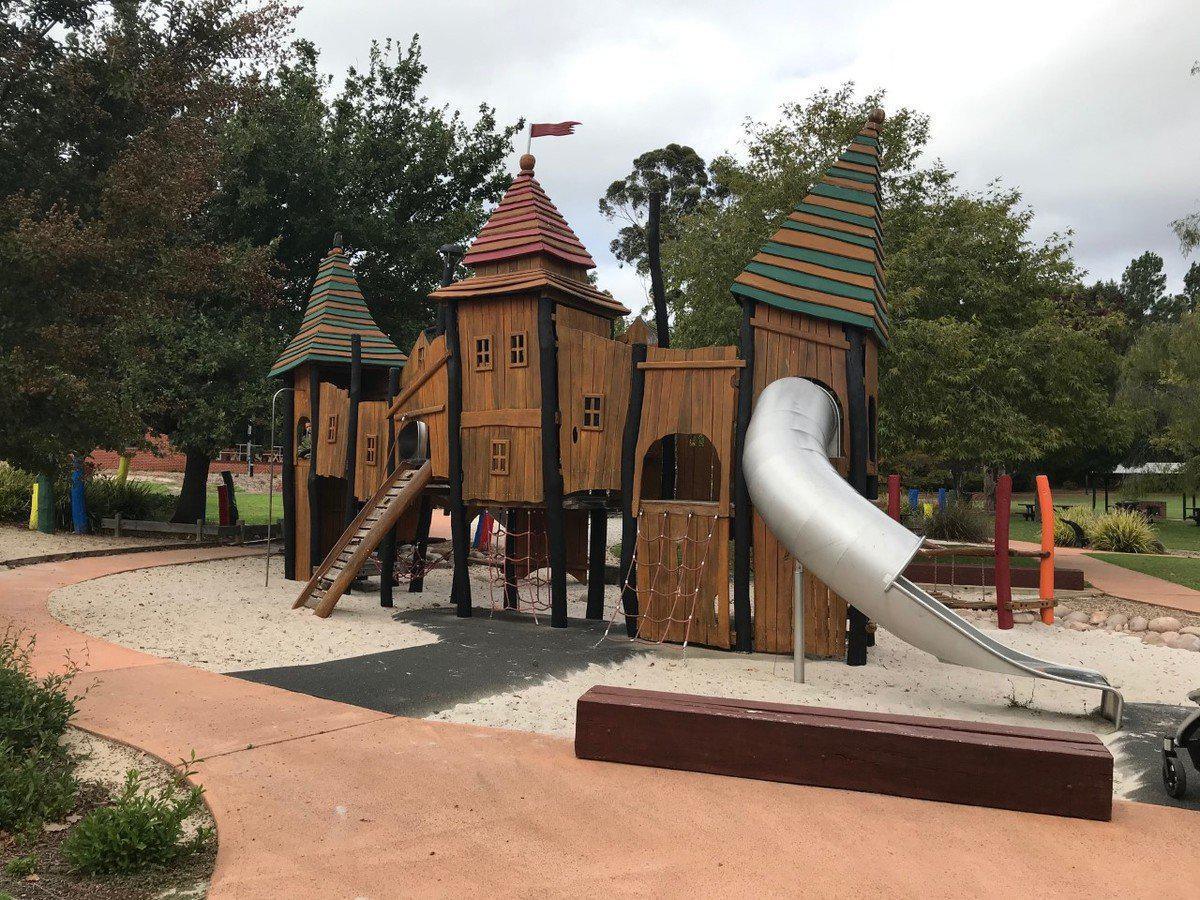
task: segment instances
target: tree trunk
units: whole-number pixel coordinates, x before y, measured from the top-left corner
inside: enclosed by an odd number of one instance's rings
[[[207,481],[211,460],[209,454],[190,450],[186,452],[186,458],[183,482],[174,514],[171,521],[175,523],[192,524],[205,517],[207,490]]]

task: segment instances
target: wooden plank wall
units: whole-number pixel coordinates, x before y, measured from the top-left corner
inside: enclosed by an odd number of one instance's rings
[[[557,329],[559,352],[559,391],[561,414],[561,454],[565,493],[589,490],[620,490],[621,452],[622,436],[628,406],[631,348],[626,344],[563,324],[560,319]],[[603,398],[602,431],[583,429],[583,398],[584,394],[600,394]],[[560,316],[566,309],[559,306]]]
[[[298,580],[307,581],[311,574],[312,563],[310,559],[310,522],[308,496],[308,478],[311,464],[306,460],[296,461],[294,482],[296,519],[295,528],[295,573]]]
[[[640,426],[634,477],[635,486],[641,486],[646,454],[655,441],[669,434],[699,434],[708,438],[716,450],[720,464],[720,484],[717,496],[721,515],[730,515],[730,480],[738,367],[692,368],[685,367],[688,362],[722,361],[738,364],[736,347],[713,347],[682,350],[647,347],[645,395]],[[639,511],[641,498],[639,489],[633,505],[634,514]],[[681,368],[655,368],[656,363],[673,363]]]
[[[556,307],[555,313],[557,326],[560,331],[560,344],[561,342],[561,328],[567,327],[588,332],[606,338],[611,336],[612,325],[610,320],[578,308],[559,303]]]
[[[644,500],[639,521],[637,554],[639,615],[638,636],[651,641],[687,642],[726,649],[731,646],[730,621],[729,518],[718,515],[718,504]]]
[[[831,461],[844,477],[848,474],[849,425],[845,359],[848,346],[840,325],[760,303],[753,319],[755,330],[755,397],[774,380],[790,376],[806,377],[821,383],[835,393],[843,411],[842,456]],[[754,627],[755,649],[764,652],[791,653],[793,649],[793,607],[794,561],[755,512],[753,519],[754,567]],[[835,658],[845,654],[846,603],[813,577],[805,575],[805,652],[818,657]]]
[[[405,406],[406,410],[428,410],[440,407],[439,412],[428,412],[416,418],[428,426],[431,465],[433,478],[448,478],[449,470],[447,418],[445,407],[447,396],[447,377],[445,365],[419,388]],[[431,341],[422,333],[414,344],[401,375],[401,390],[424,372],[426,367],[434,364],[445,354],[445,337],[441,334]],[[407,424],[407,420],[397,418],[397,429]]]
[[[537,298],[529,294],[461,303],[457,309],[463,365],[462,444],[465,500],[503,503],[542,502],[543,496],[541,469],[540,401],[540,363],[537,338]],[[509,475],[491,475],[491,440],[509,440]],[[476,369],[476,339],[488,337],[492,343],[492,368],[481,371]],[[511,365],[509,350],[511,334],[525,334],[525,364]]]
[[[347,391],[323,381],[320,387],[319,411],[321,422],[313,422],[313,443],[316,448],[318,476],[343,478],[345,471],[349,408],[349,395]],[[330,441],[330,421],[337,421],[333,436],[334,440]]]
[[[373,495],[387,474],[387,452],[388,432],[386,415],[387,401],[361,401],[359,407],[358,443],[355,473],[355,496],[361,501],[366,501]],[[376,449],[372,460],[369,452],[368,437],[374,437]]]

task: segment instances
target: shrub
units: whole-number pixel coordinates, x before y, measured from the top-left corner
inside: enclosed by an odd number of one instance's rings
[[[75,807],[78,785],[73,774],[74,760],[63,753],[19,753],[9,746],[0,747],[0,829],[12,832],[29,832],[39,827],[43,822],[60,820]]]
[[[11,467],[6,463],[0,463],[0,521],[27,521],[30,513],[31,493],[33,477],[22,471]]]
[[[32,753],[52,755],[63,755],[60,742],[69,722],[76,712],[79,696],[70,693],[69,688],[78,668],[69,663],[65,672],[38,678],[32,674],[31,655],[36,642],[34,637],[24,638],[21,632],[8,629],[0,639],[0,745],[11,749],[18,754]]]
[[[947,502],[944,508],[935,506],[930,517],[925,521],[924,532],[927,537],[938,540],[970,542],[975,543],[984,542],[992,537],[992,524],[984,511],[965,502]]]
[[[1081,506],[1075,506],[1056,514],[1055,521],[1054,542],[1056,546],[1073,547],[1089,546],[1096,519],[1095,513],[1089,508]],[[1080,527],[1083,533],[1082,542],[1075,529],[1070,526],[1067,522],[1073,522]]]
[[[39,863],[38,856],[31,854],[24,856],[16,856],[9,860],[4,866],[4,870],[5,874],[18,879],[27,877],[35,872]]]
[[[213,829],[209,826],[201,827],[191,838],[185,838],[184,823],[202,804],[203,787],[187,784],[185,779],[196,773],[185,765],[178,773],[175,780],[157,792],[144,785],[142,777],[134,769],[128,773],[122,790],[112,805],[92,811],[80,822],[63,843],[63,856],[74,871],[91,875],[129,874],[153,867],[165,866],[202,849],[213,837]]]
[[[1147,553],[1161,552],[1163,548],[1155,529],[1141,513],[1128,510],[1117,510],[1095,518],[1089,539],[1093,548],[1110,552]]]
[[[129,479],[123,485],[110,476],[90,477],[85,484],[85,502],[91,524],[97,527],[100,519],[120,514],[127,519],[146,520],[164,520],[170,517],[176,501],[174,497],[153,483]],[[35,480],[33,475],[0,462],[0,521],[25,522],[29,518],[32,486]],[[54,482],[56,525],[62,529],[71,526],[70,475],[65,473]]]

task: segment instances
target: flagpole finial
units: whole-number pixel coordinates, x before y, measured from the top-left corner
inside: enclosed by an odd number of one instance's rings
[[[529,153],[521,155],[519,162],[520,169],[523,173],[525,172],[532,173],[536,162],[535,157]]]
[[[877,125],[882,125],[885,120],[885,113],[883,109],[877,107],[872,109],[869,115],[869,120]]]

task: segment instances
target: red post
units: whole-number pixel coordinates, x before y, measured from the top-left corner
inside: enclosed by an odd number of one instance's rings
[[[1052,494],[1048,476],[1038,474],[1036,478],[1037,496],[1041,519],[1041,548],[1044,555],[1041,561],[1039,576],[1039,598],[1044,601],[1054,601],[1054,532],[1055,518]],[[1054,613],[1052,604],[1041,609],[1041,619],[1046,624],[1054,624]]]
[[[1011,578],[1009,548],[1012,480],[1010,475],[1001,475],[997,480],[995,492],[995,555],[994,578],[997,601],[997,614],[998,628],[1007,630],[1014,627],[1012,607]]]
[[[900,479],[897,474],[888,475],[888,490],[887,511],[889,516],[898,521],[900,520],[901,496],[901,488]]]
[[[217,485],[218,507],[218,524],[223,526],[235,524],[230,520],[232,519],[229,500],[228,491],[225,485]]]

